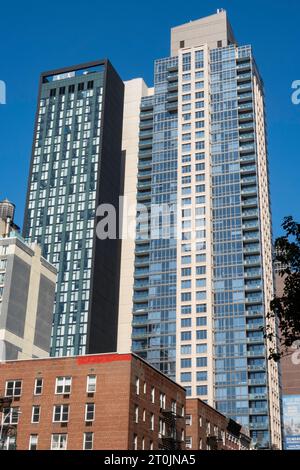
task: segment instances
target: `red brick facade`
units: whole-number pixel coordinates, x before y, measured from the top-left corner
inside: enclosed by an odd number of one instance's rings
[[[191,399],[186,399],[186,440],[187,446],[192,450],[249,450],[251,440],[245,433],[241,432],[241,426],[230,420],[220,413],[199,399]]]
[[[184,439],[184,416],[185,394],[184,389],[134,355],[104,354],[80,357],[39,359],[23,361],[13,361],[0,365],[0,397],[7,395],[6,383],[18,380],[22,381],[22,389],[19,397],[12,397],[12,407],[18,407],[20,412],[17,426],[16,446],[18,450],[28,450],[31,442],[37,438],[37,449],[42,450],[50,449],[52,440],[66,440],[56,435],[67,435],[66,446],[68,450],[84,449],[84,433],[94,433],[92,449],[111,450],[156,449],[176,446],[176,442]],[[53,422],[54,405],[69,405],[67,422]],[[70,393],[56,394],[56,381],[57,377],[72,377]],[[96,392],[87,394],[87,379],[89,375],[96,376]],[[94,404],[94,421],[86,422],[85,407],[87,403]],[[35,381],[38,377],[43,379],[42,394],[35,395]],[[32,423],[33,406],[40,406],[39,422]],[[171,410],[176,412],[177,418],[170,421],[166,418]],[[166,434],[163,441],[160,430]],[[92,439],[90,434],[85,439]]]

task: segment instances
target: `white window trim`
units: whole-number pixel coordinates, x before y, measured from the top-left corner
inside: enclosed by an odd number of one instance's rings
[[[93,450],[94,446],[94,432],[84,432],[83,435],[84,433],[83,438],[83,450]],[[92,434],[92,449],[85,449],[86,441],[86,436],[88,433]]]
[[[70,409],[70,405],[66,404],[63,404],[59,405],[53,405],[53,413],[52,422],[55,423],[67,423],[69,420]],[[66,420],[62,420],[63,411],[63,407],[66,406],[68,407],[68,419]],[[55,421],[54,419],[55,417],[55,409],[58,407],[60,407],[60,419],[59,421]]]
[[[55,392],[56,395],[61,395],[70,394],[72,389],[72,377],[68,376],[63,376],[65,377],[56,377]],[[58,384],[59,379],[63,379],[63,390],[62,392],[58,392],[57,390],[58,386],[62,386]],[[66,379],[70,379],[70,391],[68,392],[65,391],[66,383]]]
[[[96,408],[95,403],[86,403],[85,406],[85,422],[93,422],[95,420]],[[88,419],[87,417],[87,413],[88,405],[93,405],[93,417],[92,419]]]
[[[91,374],[87,376],[87,380],[86,391],[88,393],[95,393],[97,388],[97,376],[95,374]],[[95,377],[95,381],[94,385],[95,389],[93,390],[89,390],[89,378],[91,377]]]
[[[33,424],[38,424],[40,421],[41,408],[40,405],[33,405],[32,407],[31,422]],[[39,417],[38,421],[33,421],[34,411],[35,408],[38,408],[39,410]]]
[[[51,450],[67,450],[68,436],[68,434],[63,434],[55,433],[51,435]],[[63,449],[59,447],[60,448],[53,448],[54,436],[59,436],[59,442],[58,442],[60,445],[63,435],[65,438],[65,447]]]
[[[35,379],[34,390],[34,394],[35,396],[39,396],[42,395],[43,391],[43,387],[44,383],[43,382],[43,378],[37,378]],[[36,390],[37,388],[37,381],[40,380],[42,381],[41,390],[40,394],[39,392],[38,394]]]
[[[28,450],[34,450],[32,449],[31,448],[32,442],[32,438],[35,437],[36,439],[36,448],[38,448],[38,442],[39,438],[38,434],[31,434],[29,438],[29,445]]]

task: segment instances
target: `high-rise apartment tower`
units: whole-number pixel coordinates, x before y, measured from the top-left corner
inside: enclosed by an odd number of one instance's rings
[[[108,60],[94,62],[47,72],[41,75],[24,225],[24,236],[29,240],[38,242],[42,247],[43,256],[56,266],[58,273],[54,314],[51,354],[57,356],[116,351],[120,252],[120,242],[116,239],[99,239],[96,234],[96,209],[101,204],[113,204],[118,214],[118,199],[122,189],[122,162],[121,149],[124,84]]]
[[[152,216],[162,204],[178,208],[167,219],[159,217],[161,232],[170,236],[144,236],[149,229],[138,218],[135,248],[134,274],[130,285],[132,302],[120,303],[119,351],[130,349],[185,386],[189,396],[199,397],[250,429],[252,437],[262,447],[281,446],[280,403],[277,365],[268,361],[269,345],[263,334],[268,308],[273,295],[272,240],[263,84],[254,59],[251,46],[238,46],[224,10],[219,10],[217,14],[173,28],[171,32],[171,56],[155,61],[154,92],[143,95],[140,102],[138,164],[136,183],[137,203],[145,205]],[[126,171],[125,188],[129,177]],[[141,212],[138,206],[137,218]]]

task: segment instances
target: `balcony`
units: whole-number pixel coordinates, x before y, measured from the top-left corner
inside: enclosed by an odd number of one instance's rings
[[[177,112],[178,106],[178,105],[177,101],[173,101],[175,102],[170,102],[166,103],[166,111],[173,112]]]
[[[238,82],[247,81],[252,79],[252,77],[251,73],[240,73],[242,74],[238,74],[237,77]]]
[[[245,103],[238,105],[238,110],[243,111],[249,110],[253,111],[253,105],[252,100],[250,103],[250,101],[247,103]]]
[[[250,344],[264,344],[264,340],[263,337],[261,338],[247,338],[247,343]],[[255,385],[254,383],[253,385]]]
[[[139,144],[139,148],[142,149],[147,148],[151,148],[152,150],[152,141],[153,143],[152,139],[147,139],[145,140],[140,140]]]
[[[263,315],[262,311],[258,310],[246,310],[246,317],[252,318],[256,318],[264,316]]]
[[[242,84],[241,84],[237,86],[237,90],[240,91],[251,90],[252,88],[252,83],[250,80],[249,82]]]
[[[238,71],[251,71],[251,62],[249,61],[245,62],[244,62],[237,64],[237,67],[236,67]]]
[[[238,118],[240,122],[241,121],[252,121],[251,124],[253,124],[253,122],[254,114],[252,113],[242,113],[244,114],[239,114]]]
[[[153,111],[144,111],[140,113],[140,119],[141,121],[146,120],[150,120],[148,119],[153,118]]]
[[[245,245],[244,250],[243,250],[245,254],[255,254],[260,255],[261,251],[260,245],[253,243],[254,244]]]
[[[241,185],[243,186],[257,184],[257,181],[256,176],[253,176],[249,177],[242,177],[241,180]]]
[[[242,124],[239,125],[239,130],[252,130],[254,129],[254,125],[253,121],[250,122]]]
[[[258,331],[262,329],[263,327],[264,329],[264,324],[262,323],[259,323],[255,324],[247,324],[246,327],[247,331]]]
[[[153,128],[153,119],[147,119],[149,120],[142,121],[139,126],[140,130],[148,129]]]
[[[152,159],[148,159],[147,161],[146,159],[138,163],[138,169],[148,169],[152,167]]]
[[[261,386],[266,385],[266,378],[263,378],[259,379],[252,379],[248,380],[248,384],[254,386]],[[262,412],[261,414],[263,414]]]
[[[263,408],[250,408],[249,410],[249,414],[252,415],[264,415],[269,413],[267,412],[269,412],[267,407]]]
[[[178,83],[176,82],[171,82],[173,83],[169,83],[168,86],[167,91],[170,92],[178,91]]]
[[[177,82],[178,80],[178,72],[174,72],[176,73],[169,73],[167,74],[167,78],[168,82],[175,82],[173,81]]]
[[[149,188],[150,190],[151,186],[151,179],[150,179],[146,181],[139,181],[137,186],[138,190]]]
[[[242,206],[245,207],[257,207],[258,203],[258,199],[256,198],[246,198],[242,200]]]
[[[265,355],[265,351],[263,350],[259,350],[261,351],[247,351],[247,356],[250,357],[257,357],[259,358],[263,357],[264,359]],[[252,399],[261,399],[259,398],[249,398]],[[264,399],[263,397],[262,399]]]
[[[241,194],[247,196],[252,195],[254,195],[252,196],[257,195],[258,190],[257,187],[258,186],[253,186],[246,188],[242,189]]]
[[[149,276],[149,268],[137,268],[134,273],[134,277],[145,277]]]
[[[145,178],[151,176],[152,172],[152,169],[151,168],[149,169],[140,170],[138,173],[138,177],[139,179],[141,178]]]
[[[239,140],[240,138],[240,142],[245,142],[254,141],[255,137],[254,133],[240,133]]]
[[[258,211],[257,209],[254,209],[250,210],[243,210],[242,215],[243,219],[248,218],[258,217],[259,213],[258,215]]]
[[[244,152],[255,152],[256,148],[255,149],[255,145],[254,143],[248,144],[244,143],[244,145],[242,142],[239,149],[241,153]]]
[[[244,222],[242,226],[243,230],[248,230],[246,231],[253,230],[259,230],[259,224],[258,220],[254,220],[252,221]]]
[[[133,300],[134,302],[138,302],[140,301],[147,300],[148,298],[148,291],[141,292],[137,291],[134,293]]]
[[[243,165],[245,166],[241,166],[241,173],[243,174],[250,173],[248,174],[255,173],[256,173],[256,165]],[[247,157],[243,157],[240,159],[244,162],[251,161],[249,157],[249,160],[245,160],[248,156]],[[251,156],[250,155],[251,159],[256,158],[252,156]]]
[[[168,104],[172,102],[176,102],[176,106],[177,108],[178,94],[177,92],[173,93],[168,93],[166,98],[168,103],[167,104],[168,107]]]
[[[140,141],[145,139],[150,138],[152,139],[153,134],[153,130],[149,128],[150,129],[146,129],[142,130],[139,134],[139,137]]]
[[[250,423],[249,427],[250,427],[251,430],[268,430],[268,423]]]

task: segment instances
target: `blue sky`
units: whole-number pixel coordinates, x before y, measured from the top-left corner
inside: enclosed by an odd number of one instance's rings
[[[258,65],[265,82],[267,112],[273,224],[275,237],[281,233],[281,221],[285,215],[292,215],[300,222],[299,142],[300,130],[300,107],[291,103],[291,83],[300,78],[300,62],[299,58],[300,36],[299,20],[300,16],[300,0],[288,0],[285,4],[268,0],[253,0],[249,2],[238,0],[190,0],[186,2],[174,0],[154,0],[150,2],[86,0],[82,2],[53,0],[49,2],[33,1],[6,2],[1,6],[0,55],[0,80],[5,80],[7,87],[7,105],[0,105],[0,199],[7,197],[17,205],[16,222],[22,225],[39,76],[42,71],[108,57],[124,80],[141,76],[151,85],[153,77],[153,59],[169,56],[170,27],[214,13],[221,7],[227,10],[239,44],[252,44]]]

